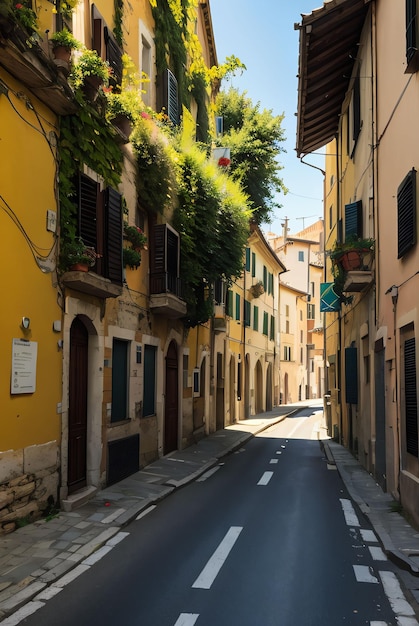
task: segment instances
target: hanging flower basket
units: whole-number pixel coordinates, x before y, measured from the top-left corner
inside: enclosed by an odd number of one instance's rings
[[[265,291],[262,281],[259,281],[250,287],[250,291],[253,297],[256,298],[260,297]]]

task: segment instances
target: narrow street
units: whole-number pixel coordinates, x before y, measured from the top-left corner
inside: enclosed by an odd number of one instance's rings
[[[318,440],[320,415],[314,407],[301,411],[265,431],[194,482],[149,509],[116,536],[113,549],[99,551],[68,575],[68,584],[61,588],[50,587],[45,605],[21,622],[30,626],[55,626],[59,615],[60,626],[114,625],[135,626],[272,626],[359,624],[378,626],[399,624],[390,602],[398,585],[393,566],[386,559],[370,526],[351,502],[337,471],[327,463]]]

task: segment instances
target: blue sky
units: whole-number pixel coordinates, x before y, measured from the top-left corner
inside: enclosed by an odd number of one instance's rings
[[[282,153],[279,160],[283,167],[281,175],[289,192],[286,196],[281,195],[278,200],[283,206],[276,213],[272,224],[263,228],[281,234],[284,217],[288,217],[290,232],[294,233],[314,222],[323,214],[322,196],[323,192],[323,177],[321,172],[301,163],[295,153],[296,135],[297,87],[299,32],[294,30],[294,24],[301,21],[301,13],[310,13],[323,4],[320,0],[227,0],[210,0],[210,4],[218,61],[223,64],[227,56],[236,55],[248,68],[243,74],[232,79],[231,84],[241,92],[246,91],[255,105],[259,101],[262,109],[271,109],[274,115],[286,114],[282,124],[286,140],[282,143],[287,153]],[[322,156],[311,155],[303,159],[323,169],[324,161]],[[227,90],[229,83],[224,81],[222,87]]]

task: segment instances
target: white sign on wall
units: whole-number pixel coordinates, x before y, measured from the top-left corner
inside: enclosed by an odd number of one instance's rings
[[[36,387],[37,343],[20,339],[13,339],[12,352],[11,387],[11,394],[16,394],[35,393]]]

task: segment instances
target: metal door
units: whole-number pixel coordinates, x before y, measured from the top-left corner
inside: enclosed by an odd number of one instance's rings
[[[166,382],[165,405],[164,438],[164,455],[172,451],[177,449],[178,445],[178,368],[177,347],[173,340],[169,346],[166,358]]]

